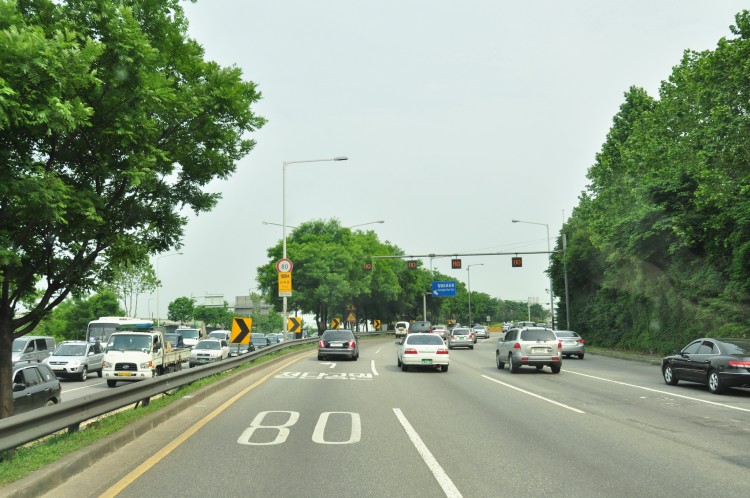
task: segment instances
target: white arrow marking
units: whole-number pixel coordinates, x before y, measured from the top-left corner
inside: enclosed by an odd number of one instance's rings
[[[337,363],[331,362],[324,362],[321,364],[329,365],[330,370],[331,369],[335,368],[336,364]]]

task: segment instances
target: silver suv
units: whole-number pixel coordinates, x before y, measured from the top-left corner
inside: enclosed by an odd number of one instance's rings
[[[102,362],[104,354],[99,343],[89,343],[85,341],[63,341],[53,353],[43,361],[50,367],[57,377],[70,378],[76,378],[81,381],[85,381],[90,373],[97,372],[100,378],[103,376],[102,371]]]
[[[498,369],[503,369],[507,361],[511,373],[517,373],[520,367],[524,365],[535,366],[539,371],[545,366],[549,366],[554,374],[560,373],[562,363],[561,359],[562,345],[551,329],[534,327],[526,327],[528,328],[512,329],[508,331],[504,338],[499,338],[496,347],[496,364]]]

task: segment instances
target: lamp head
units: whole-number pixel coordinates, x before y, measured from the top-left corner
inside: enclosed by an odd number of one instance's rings
[[[348,160],[348,157],[346,156],[340,156],[332,158],[334,159],[332,160],[336,161],[344,161]]]

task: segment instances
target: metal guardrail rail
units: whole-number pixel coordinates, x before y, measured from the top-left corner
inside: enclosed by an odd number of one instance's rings
[[[107,392],[85,396],[69,402],[64,402],[48,408],[32,410],[28,412],[0,420],[0,452],[10,450],[65,429],[72,432],[77,431],[83,422],[138,402],[148,405],[149,398],[209,376],[231,369],[262,356],[297,345],[318,342],[318,337],[286,341],[249,353],[222,361],[191,368],[145,380],[130,383]]]

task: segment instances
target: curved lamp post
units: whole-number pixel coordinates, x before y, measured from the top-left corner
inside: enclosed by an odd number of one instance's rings
[[[513,219],[511,223],[522,223],[538,225],[545,227],[547,232],[547,237],[548,259],[551,255],[550,246],[549,225],[547,224],[535,222],[524,221]],[[552,277],[550,271],[549,282],[549,290],[550,304],[551,320],[552,328],[555,329],[554,306],[552,286]],[[548,260],[548,264],[551,264],[551,260],[552,259]]]
[[[283,162],[282,171],[282,226],[283,240],[282,244],[283,250],[282,256],[285,260],[287,257],[286,216],[286,170],[288,165],[293,164],[319,162],[344,161],[348,160],[348,157],[344,156],[338,156],[332,158],[307,160],[285,161]],[[287,296],[283,296],[283,332],[285,338],[288,331],[288,321]]]
[[[468,282],[468,301],[469,323],[469,327],[473,327],[472,322],[471,299],[471,295],[470,272],[470,268],[474,266],[481,266],[485,265],[480,263],[478,264],[471,264],[467,266]]]

